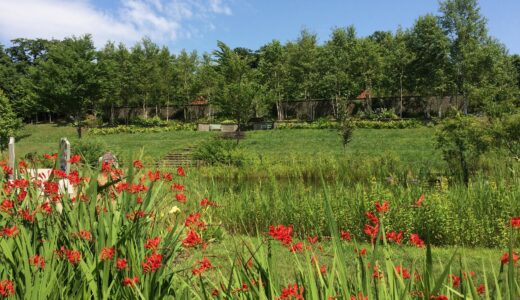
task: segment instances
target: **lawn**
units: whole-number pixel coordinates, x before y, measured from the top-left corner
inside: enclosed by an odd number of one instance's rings
[[[246,138],[240,142],[245,152],[253,156],[267,159],[271,161],[285,163],[288,159],[305,161],[318,158],[333,158],[348,154],[361,157],[371,157],[392,154],[397,155],[401,161],[414,164],[440,163],[440,153],[434,149],[434,129],[424,127],[412,129],[362,129],[356,130],[354,138],[345,151],[342,146],[337,132],[333,130],[305,129],[260,131],[248,132]],[[168,153],[179,151],[185,148],[194,146],[218,134],[213,132],[179,131],[172,131],[160,133],[126,134],[118,134],[99,136],[92,136],[86,135],[87,138],[95,138],[104,141],[113,152],[124,154],[128,152],[134,153],[144,149],[145,158],[152,159],[159,159]],[[16,148],[17,154],[20,158],[31,152],[43,153],[48,152],[56,152],[60,137],[67,137],[71,142],[73,147],[77,139],[74,127],[48,124],[27,125],[22,132],[22,137],[17,143]]]

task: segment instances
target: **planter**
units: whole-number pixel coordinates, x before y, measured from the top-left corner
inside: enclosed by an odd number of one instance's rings
[[[209,131],[221,131],[221,124],[209,124]]]
[[[221,124],[221,131],[224,132],[234,132],[238,130],[238,124]]]
[[[197,131],[210,131],[210,124],[202,123],[198,123],[197,126]]]

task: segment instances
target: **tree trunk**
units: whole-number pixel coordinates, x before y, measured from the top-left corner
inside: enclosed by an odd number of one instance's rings
[[[399,112],[400,118],[402,118],[403,110],[403,88],[402,79],[403,75],[401,73],[400,80],[400,114]]]
[[[49,123],[53,123],[52,122],[51,112],[48,113],[49,119]]]
[[[115,114],[114,107],[114,103],[111,103],[110,121],[110,124],[113,125],[114,125],[115,121]]]

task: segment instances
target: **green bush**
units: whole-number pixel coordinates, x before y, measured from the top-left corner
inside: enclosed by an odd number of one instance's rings
[[[80,154],[83,158],[85,163],[90,164],[88,165],[95,166],[98,162],[100,157],[104,154],[107,149],[107,145],[103,141],[96,139],[90,139],[82,139],[76,142],[72,146],[72,154]]]
[[[189,123],[173,122],[169,122],[167,127],[144,127],[133,125],[120,125],[115,127],[99,128],[94,128],[89,130],[88,133],[92,135],[105,135],[125,133],[129,133],[133,134],[138,133],[156,133],[174,131],[183,131],[185,130],[192,131],[196,130],[196,124]]]
[[[132,124],[137,126],[144,127],[164,127],[168,126],[168,121],[162,120],[160,117],[156,116],[155,117],[149,118],[138,117],[132,121]]]
[[[374,120],[364,120],[359,119],[351,121],[354,128],[379,129],[393,129],[416,128],[423,125],[420,121],[411,119],[405,120],[392,120],[388,121]],[[340,125],[337,121],[322,119],[316,121],[311,123],[303,122],[299,123],[295,122],[280,122],[276,124],[276,129],[339,129]]]
[[[244,160],[244,156],[238,144],[234,141],[221,139],[222,138],[216,138],[206,142],[202,144],[197,148],[193,154],[193,159],[200,160],[212,165],[221,164],[240,166]]]

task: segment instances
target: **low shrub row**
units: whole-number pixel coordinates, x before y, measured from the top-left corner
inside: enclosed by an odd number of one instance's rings
[[[423,125],[420,121],[412,119],[406,120],[391,120],[387,121],[373,120],[353,120],[353,124],[356,128],[377,129],[394,129],[415,128],[419,127]],[[306,122],[301,123],[285,122],[281,122],[276,124],[276,129],[339,129],[340,124],[336,121],[324,120],[318,120],[312,123]]]
[[[105,135],[125,133],[129,133],[133,134],[138,133],[156,133],[172,131],[179,131],[186,130],[193,131],[196,129],[196,125],[191,123],[169,123],[169,125],[165,127],[155,126],[157,127],[144,127],[136,125],[122,125],[114,127],[100,128],[93,128],[88,131],[89,134],[94,135]]]

